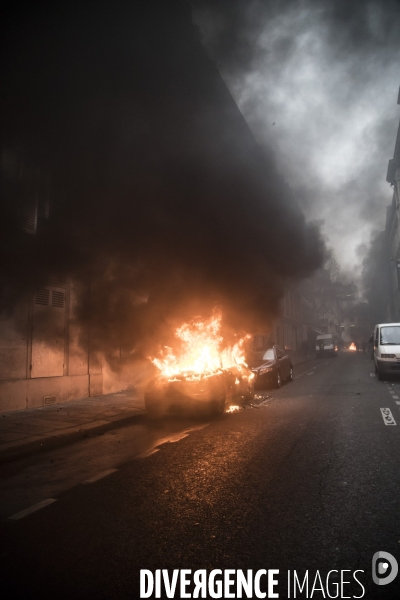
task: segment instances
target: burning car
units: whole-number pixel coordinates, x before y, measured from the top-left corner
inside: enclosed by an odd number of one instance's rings
[[[194,410],[214,414],[223,414],[227,402],[234,400],[250,401],[254,396],[254,382],[255,376],[244,361],[243,344],[245,338],[240,339],[237,343],[230,347],[226,345],[220,333],[221,317],[217,315],[208,320],[197,319],[176,329],[175,335],[181,342],[182,347],[180,353],[174,353],[170,347],[164,347],[160,357],[151,360],[161,373],[149,383],[145,392],[145,404],[147,412],[155,418],[167,414]]]
[[[212,373],[208,373],[195,378],[190,374],[183,373],[171,379],[161,376],[154,379],[147,387],[145,394],[145,406],[149,415],[155,417],[161,416],[172,413],[180,413],[190,411],[213,414],[223,414],[227,403],[233,401],[251,401],[254,396],[254,375],[247,367],[241,366]]]

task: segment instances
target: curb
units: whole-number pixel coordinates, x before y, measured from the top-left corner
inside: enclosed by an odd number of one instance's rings
[[[56,435],[38,437],[34,440],[28,440],[24,443],[14,445],[10,444],[7,448],[0,449],[0,465],[2,465],[33,454],[43,453],[64,446],[68,445],[85,438],[103,434],[108,431],[129,425],[139,420],[146,414],[144,410],[138,409],[137,413],[121,419],[113,421],[107,421],[101,420],[88,423],[81,426],[74,427],[74,430]]]
[[[17,444],[19,442],[10,443],[6,448],[0,449],[0,466],[16,460],[35,454],[44,453],[68,445],[85,438],[103,434],[108,431],[129,425],[139,420],[146,415],[145,409],[137,409],[137,413],[121,419],[113,421],[100,420],[87,423],[81,426],[74,427],[72,431],[62,433],[51,436],[35,436],[35,440],[28,440],[24,443]],[[311,357],[293,366],[295,367],[315,359]]]
[[[293,367],[299,366],[304,363],[309,362],[316,359],[316,357],[315,356],[311,356],[307,358],[306,358],[300,362],[293,364]]]

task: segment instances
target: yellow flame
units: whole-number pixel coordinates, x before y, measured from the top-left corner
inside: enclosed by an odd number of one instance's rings
[[[172,378],[179,375],[183,375],[198,378],[204,375],[235,366],[246,365],[243,347],[244,342],[249,336],[244,337],[231,347],[224,347],[224,341],[220,332],[221,328],[221,315],[214,315],[208,319],[194,319],[189,323],[185,323],[175,331],[175,336],[182,341],[182,352],[177,356],[170,347],[164,347],[159,358],[151,359],[154,365],[160,370],[162,375],[168,378]]]
[[[229,407],[226,411],[226,413],[231,413],[236,412],[240,410],[240,407],[236,405],[233,405]]]
[[[356,350],[356,347],[354,343],[351,343],[349,347],[349,350],[354,351]]]

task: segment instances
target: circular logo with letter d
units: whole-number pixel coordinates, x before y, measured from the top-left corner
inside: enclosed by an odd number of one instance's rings
[[[397,561],[389,552],[379,551],[374,554],[372,561],[372,577],[375,584],[380,585],[385,585],[391,583],[396,577],[398,573],[398,565]]]

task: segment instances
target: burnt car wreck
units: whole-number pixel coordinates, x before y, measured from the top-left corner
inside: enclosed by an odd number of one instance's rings
[[[223,414],[228,403],[233,401],[242,402],[250,402],[254,397],[254,374],[243,364],[226,369],[222,369],[217,372],[196,375],[189,373],[183,373],[170,378],[161,375],[152,380],[147,386],[144,397],[146,409],[149,415],[154,418],[165,416],[169,414],[181,414],[185,413],[218,415]]]

